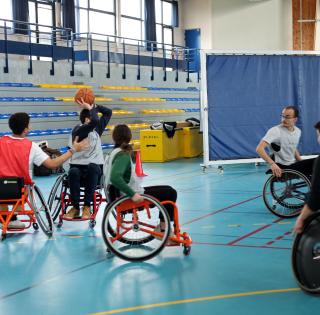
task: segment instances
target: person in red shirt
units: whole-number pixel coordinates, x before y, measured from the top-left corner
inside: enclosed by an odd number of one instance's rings
[[[30,130],[30,116],[24,112],[17,112],[19,113],[12,114],[9,119],[9,126],[13,134],[0,137],[0,176],[3,177],[11,176],[24,177],[24,183],[28,185],[33,183],[32,179],[33,165],[34,164],[38,166],[43,165],[50,169],[55,169],[62,165],[66,161],[76,152],[81,151],[87,148],[88,144],[86,139],[80,142],[79,143],[77,137],[73,143],[71,148],[65,153],[57,158],[51,159],[37,144],[26,138],[27,135]],[[24,229],[24,223],[17,220],[15,215],[9,224],[8,228],[20,229]],[[9,206],[1,204],[0,211],[7,211]]]

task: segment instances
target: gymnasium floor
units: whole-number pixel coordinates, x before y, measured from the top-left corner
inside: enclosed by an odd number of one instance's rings
[[[190,233],[194,242],[190,256],[184,256],[181,248],[174,247],[166,248],[156,257],[144,263],[131,263],[107,255],[100,228],[102,210],[98,215],[98,223],[94,230],[89,230],[87,222],[65,222],[61,230],[56,231],[53,239],[48,240],[41,231],[10,235],[0,246],[0,315],[28,314],[65,315],[137,314],[174,315],[235,314],[239,315],[258,314],[297,314],[318,313],[320,305],[319,299],[300,292],[291,269],[291,246],[293,238],[291,234],[294,220],[281,220],[267,211],[261,197],[262,186],[266,179],[265,166],[245,165],[226,165],[223,175],[211,168],[204,174],[200,167],[201,159],[188,159],[162,164],[144,164],[144,170],[148,175],[144,180],[144,185],[169,184],[177,189],[182,229]],[[55,178],[36,178],[37,183],[47,197]]]

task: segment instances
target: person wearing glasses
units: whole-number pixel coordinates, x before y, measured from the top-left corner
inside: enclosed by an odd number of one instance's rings
[[[297,107],[293,106],[286,106],[282,111],[280,124],[269,129],[258,145],[256,151],[262,159],[268,163],[273,174],[279,178],[282,174],[282,169],[288,168],[296,170],[307,176],[311,176],[314,159],[308,159],[304,160],[303,161],[297,148],[301,137],[301,130],[296,125],[299,115],[299,111]],[[271,155],[266,152],[266,148],[269,148]]]

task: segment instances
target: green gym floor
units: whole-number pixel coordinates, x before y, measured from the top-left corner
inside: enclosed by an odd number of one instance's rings
[[[88,315],[121,314],[179,315],[230,314],[244,315],[257,314],[297,314],[318,313],[320,305],[320,300],[301,291],[296,284],[291,267],[291,255],[293,219],[280,219],[267,211],[261,196],[263,185],[266,180],[265,167],[249,164],[225,166],[222,174],[212,167],[204,173],[200,167],[201,159],[186,159],[160,164],[144,164],[144,172],[149,175],[144,179],[143,185],[170,184],[178,191],[178,204],[182,231],[188,232],[193,240],[190,256],[184,256],[182,247],[167,247],[156,257],[145,262],[134,263],[125,261],[106,253],[106,247],[101,236],[101,222],[104,204],[99,212],[96,227],[92,230],[88,228],[88,222],[64,222],[62,229],[56,229],[53,238],[49,239],[40,231],[34,232],[32,228],[21,233],[11,234],[0,245],[0,315],[28,314],[37,315]],[[34,179],[47,198],[55,180],[55,176]]]

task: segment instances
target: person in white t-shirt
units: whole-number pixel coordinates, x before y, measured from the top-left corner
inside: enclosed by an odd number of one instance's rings
[[[288,168],[297,170],[308,176],[312,175],[313,159],[302,160],[299,152],[297,148],[301,137],[301,130],[295,125],[298,119],[299,113],[298,109],[294,106],[287,106],[282,110],[281,119],[281,124],[280,124],[269,129],[266,134],[261,140],[256,149],[256,151],[262,159],[266,161],[270,166],[273,175],[280,177],[282,173],[282,169]],[[266,151],[267,146],[271,152],[271,157]]]
[[[11,176],[24,178],[24,184],[32,184],[32,178],[33,164],[38,166],[43,165],[50,169],[55,169],[62,165],[66,161],[76,152],[81,151],[87,148],[88,144],[86,139],[80,142],[76,138],[70,150],[55,159],[51,159],[47,154],[43,152],[41,148],[26,137],[30,129],[30,117],[27,113],[19,112],[10,116],[9,121],[9,126],[12,131],[12,135],[4,136],[0,137],[0,176],[3,177]],[[17,220],[16,216],[12,216],[13,220],[9,224],[8,228],[24,229],[24,224]],[[0,211],[8,211],[8,206],[1,204]]]

